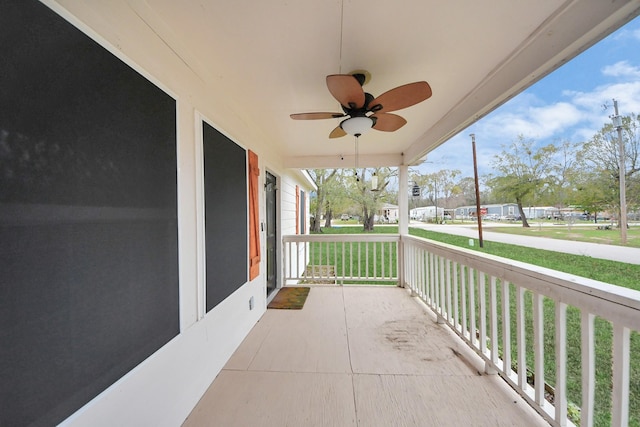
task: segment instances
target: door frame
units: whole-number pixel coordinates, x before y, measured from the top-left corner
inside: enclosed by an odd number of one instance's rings
[[[264,238],[264,248],[263,252],[265,255],[265,295],[267,299],[267,304],[275,297],[276,292],[272,292],[267,295],[268,288],[267,284],[268,280],[267,275],[267,269],[269,253],[267,250],[267,196],[266,190],[267,182],[267,173],[275,178],[275,198],[274,202],[275,216],[275,241],[274,250],[275,286],[274,290],[281,288],[281,264],[279,255],[281,250],[281,230],[279,218],[280,214],[281,198],[281,191],[277,191],[280,189],[281,177],[277,174],[269,169],[265,168],[265,173],[263,185],[264,192],[263,192],[265,212],[264,213],[264,228],[263,232]]]

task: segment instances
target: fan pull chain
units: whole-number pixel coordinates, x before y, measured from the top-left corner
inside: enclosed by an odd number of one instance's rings
[[[358,166],[359,160],[358,158],[359,154],[358,143],[359,141],[358,136],[355,136],[355,171],[356,181],[359,182],[358,171]]]

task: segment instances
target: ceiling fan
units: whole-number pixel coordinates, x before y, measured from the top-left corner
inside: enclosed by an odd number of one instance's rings
[[[363,73],[356,72],[352,74],[345,74],[327,75],[326,80],[327,87],[335,99],[339,101],[344,113],[324,112],[299,113],[289,115],[294,120],[310,120],[340,118],[347,117],[329,134],[329,138],[336,138],[344,136],[348,133],[357,137],[372,128],[381,131],[391,132],[399,129],[407,123],[403,117],[389,112],[406,108],[428,99],[432,94],[431,88],[427,82],[423,81],[406,84],[390,90],[377,97],[365,92],[362,87],[367,80],[367,76]]]

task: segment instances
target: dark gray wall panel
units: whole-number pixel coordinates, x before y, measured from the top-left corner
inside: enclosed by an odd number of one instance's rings
[[[0,3],[0,299],[0,425],[55,425],[108,387],[179,333],[179,317],[176,182],[176,101],[39,2],[32,0],[5,0]]]
[[[205,199],[206,257],[206,310],[209,311],[246,282],[248,278],[247,211],[248,209],[246,157],[246,151],[208,124],[203,122],[203,136]]]

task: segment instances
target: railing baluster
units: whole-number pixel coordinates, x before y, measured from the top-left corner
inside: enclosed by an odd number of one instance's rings
[[[300,255],[299,244],[297,241],[295,244],[295,260],[296,262],[295,267],[296,275],[295,277],[298,278],[300,277],[299,271],[300,259]],[[292,270],[294,267],[294,266],[292,266]]]
[[[423,267],[421,264],[421,260],[423,256],[423,250],[412,246],[411,268],[415,289],[420,293],[423,300],[425,296],[423,289],[424,285],[424,272]]]
[[[458,289],[459,285],[459,272],[460,274],[459,267],[460,267],[458,263],[454,261],[453,264],[453,306],[454,326],[456,330],[460,330],[459,315],[459,293]]]
[[[486,307],[486,291],[485,274],[479,271],[478,272],[478,289],[479,309],[480,313],[479,318],[479,333],[480,337],[479,344],[480,351],[485,355],[487,351],[487,331],[486,318],[487,314]]]
[[[416,252],[417,256],[416,261],[417,262],[416,266],[418,275],[417,279],[422,293],[422,298],[426,303],[427,299],[427,286],[428,282],[427,277],[427,273],[428,273],[426,265],[427,259],[427,251],[421,248],[416,248]]]
[[[451,281],[452,283],[451,270],[451,262],[448,258],[445,261],[446,270],[445,274],[446,278],[445,280],[446,286],[446,320],[451,324],[453,319],[452,317],[453,313],[452,306],[452,289]]]
[[[434,266],[435,262],[435,255],[432,253],[428,253],[429,259],[429,293],[430,305],[435,308],[436,307],[435,302],[435,291],[436,287],[435,280],[435,270]]]
[[[382,278],[386,278],[385,273],[385,249],[384,251],[385,246],[384,243],[380,243],[381,253],[380,257],[381,261],[381,274]]]
[[[389,277],[392,278],[393,276],[393,255],[395,252],[396,256],[396,261],[397,263],[400,257],[397,249],[394,251],[394,246],[396,247],[395,248],[399,248],[399,242],[395,243],[393,242],[389,242],[389,273]],[[401,287],[404,284],[400,283]]]
[[[314,249],[313,249],[309,251],[311,256],[311,274],[312,280],[315,280],[316,276],[316,272],[314,267],[316,263],[317,262],[321,263],[322,251],[322,246],[323,246],[322,242],[319,242],[317,246],[313,246]]]
[[[307,266],[309,263],[309,257],[310,247],[311,243],[310,243],[303,244],[302,252],[303,258],[302,266],[298,258],[297,267],[297,278],[301,277],[300,272],[300,268],[302,267],[303,269],[303,275],[306,271]],[[300,255],[300,250],[301,249],[297,248],[297,257],[301,256]]]
[[[357,262],[358,268],[357,275],[358,279],[361,279],[362,277],[362,261],[361,263],[362,257],[362,248],[363,242],[358,242],[357,247],[358,245],[358,258]]]
[[[375,242],[372,243],[373,247],[373,276],[374,278],[378,277],[377,274],[377,248],[378,244]]]
[[[342,247],[342,263],[341,261],[342,268],[341,275],[342,281],[341,279],[341,284],[344,284],[345,271],[345,267],[347,258],[346,259],[345,252],[346,242],[342,242],[341,249]]]
[[[460,276],[461,305],[462,313],[462,332],[463,336],[469,338],[467,335],[468,331],[467,305],[466,290],[467,278],[467,274],[468,267],[461,265]]]
[[[567,362],[566,327],[566,320],[567,304],[557,301],[555,302],[555,359],[556,370],[555,375],[556,379],[555,384],[554,402],[555,410],[555,419],[559,426],[566,426],[567,416],[566,377],[567,373],[566,362]]]
[[[535,381],[534,385],[535,389],[535,401],[538,405],[543,406],[545,401],[545,384],[544,361],[544,326],[543,295],[534,292],[533,297],[533,319],[534,341],[534,353],[535,365],[534,369]]]
[[[439,300],[440,314],[442,318],[442,321],[446,319],[447,315],[446,310],[445,287],[446,289],[445,276],[445,271],[444,267],[445,265],[445,261],[444,257],[439,256],[439,293],[440,297]]]
[[[333,243],[333,275],[334,283],[338,284],[338,242]]]
[[[354,258],[355,256],[354,247],[354,242],[349,242],[349,256],[348,254],[349,262],[349,273],[348,277],[352,280],[354,276],[353,273]]]
[[[371,245],[367,242],[364,243],[365,251],[365,277],[368,279],[370,277],[369,272],[369,245]]]
[[[292,260],[292,255],[291,250],[292,242],[286,242],[285,245],[285,251],[288,251],[288,256],[286,260],[284,261],[286,262],[285,267],[286,275],[291,278],[292,272],[292,264],[291,266]]]
[[[470,329],[470,336],[472,345],[476,347],[480,347],[478,345],[476,329],[476,312],[475,307],[476,303],[475,298],[475,294],[474,269],[469,267],[468,278],[469,276],[469,307]]]
[[[407,267],[408,271],[406,277],[410,278],[411,288],[415,293],[421,296],[420,281],[419,276],[420,276],[418,260],[419,253],[417,248],[413,246],[405,246],[405,259],[407,263]]]
[[[502,279],[502,324],[503,358],[503,370],[507,375],[511,375],[511,326],[510,299],[510,285],[508,281]]]
[[[490,281],[489,294],[490,292],[490,320],[490,352],[491,362],[497,367],[499,358],[498,349],[498,328],[497,305],[497,280],[495,276],[491,276]]]
[[[423,298],[427,303],[429,292],[429,270],[430,272],[429,265],[429,252],[423,249],[419,249],[419,258],[421,273],[421,286],[423,294]]]
[[[595,316],[584,309],[581,314],[581,356],[582,378],[582,392],[581,427],[592,427],[594,420],[595,376],[595,353],[594,322]]]
[[[432,276],[433,283],[432,284],[432,295],[431,295],[433,307],[437,311],[439,307],[438,303],[439,297],[439,291],[438,284],[439,286],[438,265],[438,255],[432,253],[431,268],[433,269]]]
[[[329,275],[330,262],[331,258],[330,256],[331,248],[331,242],[327,242],[326,249],[326,264],[325,262],[326,275],[323,277],[328,279]]]
[[[527,379],[526,352],[526,338],[525,307],[524,305],[525,289],[518,285],[516,285],[516,312],[517,318],[516,323],[517,331],[517,344],[518,360],[517,364],[518,376],[518,386],[524,391],[526,391],[528,386]]]
[[[629,382],[630,360],[630,330],[622,325],[615,323],[613,325],[613,379],[612,402],[612,426],[627,426],[629,419]]]

